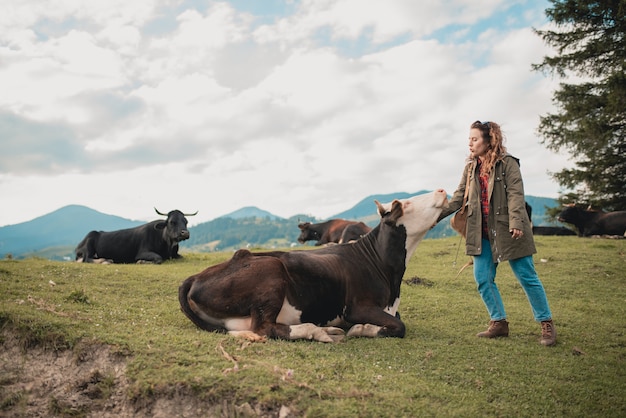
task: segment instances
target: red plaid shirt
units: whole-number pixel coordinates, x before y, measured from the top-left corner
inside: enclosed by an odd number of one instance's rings
[[[488,225],[489,205],[488,188],[489,178],[489,174],[481,174],[481,162],[478,158],[477,167],[479,174],[479,179],[481,194],[481,202],[482,224],[482,236],[484,239],[488,239]]]

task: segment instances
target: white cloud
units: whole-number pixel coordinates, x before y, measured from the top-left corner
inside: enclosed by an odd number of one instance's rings
[[[231,3],[213,1],[197,7],[190,1],[86,2],[62,1],[53,9],[39,1],[21,2],[11,13],[0,15],[0,127],[11,133],[0,159],[0,193],[9,209],[0,214],[0,225],[27,220],[67,204],[83,204],[105,212],[136,219],[152,220],[152,206],[164,211],[177,208],[187,212],[201,210],[192,223],[208,220],[251,204],[285,217],[304,212],[323,218],[346,209],[368,195],[445,187],[450,193],[457,186],[466,152],[468,126],[474,119],[489,118],[500,122],[508,135],[510,151],[522,159],[527,194],[556,196],[557,188],[545,170],[557,171],[567,160],[544,149],[535,134],[539,115],[551,110],[550,96],[555,82],[529,70],[547,52],[540,39],[520,23],[532,18],[535,8],[519,16],[505,16],[512,4],[496,0],[425,1],[301,1],[292,14],[259,24],[253,15],[237,11]],[[514,29],[484,24],[496,14],[496,21],[518,22]]]

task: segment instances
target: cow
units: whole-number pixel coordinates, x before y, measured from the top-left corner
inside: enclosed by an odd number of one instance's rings
[[[325,342],[337,341],[346,337],[405,337],[405,325],[396,315],[400,298],[400,286],[408,261],[422,239],[436,222],[447,199],[445,191],[441,190],[385,204],[375,201],[381,221],[370,233],[353,243],[347,243],[310,250],[276,251],[254,253],[244,249],[238,250],[230,260],[210,267],[186,279],[179,288],[179,301],[183,312],[195,325],[204,330],[222,332],[255,341],[269,338],[290,340],[307,339]]]
[[[358,239],[369,232],[372,229],[362,222],[352,221],[341,219],[332,219],[330,220],[316,224],[308,222],[300,223],[298,226],[301,232],[297,242],[304,243],[310,240],[317,240],[316,246],[332,243],[344,243]]]
[[[579,237],[586,237],[594,235],[617,235],[624,236],[626,233],[626,211],[603,212],[584,209],[573,205],[566,205],[557,218],[560,222],[572,224],[576,227]]]
[[[168,259],[175,259],[183,257],[178,253],[179,247],[178,243],[191,237],[188,230],[186,216],[193,216],[198,213],[185,214],[178,210],[173,210],[166,214],[155,209],[158,215],[167,216],[166,220],[157,220],[132,228],[109,232],[99,231],[90,231],[78,245],[75,250],[77,262],[116,263],[150,263],[159,264]]]

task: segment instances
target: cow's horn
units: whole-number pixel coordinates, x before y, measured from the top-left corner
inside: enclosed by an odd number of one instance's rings
[[[157,214],[164,216],[168,216],[169,215],[164,213],[160,212],[156,207],[154,208]],[[187,214],[183,213],[184,216],[194,216],[200,211],[196,211],[196,212],[191,214]]]

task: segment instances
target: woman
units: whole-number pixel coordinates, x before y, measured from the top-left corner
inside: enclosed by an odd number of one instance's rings
[[[540,344],[550,347],[556,343],[556,332],[544,288],[535,270],[532,254],[536,253],[530,220],[525,209],[525,200],[519,160],[506,152],[500,127],[497,123],[476,121],[471,125],[469,139],[470,156],[457,189],[438,220],[442,219],[461,208],[466,187],[469,183],[467,202],[466,254],[473,257],[474,275],[480,296],[485,304],[491,319],[487,330],[476,334],[480,338],[508,337],[509,332],[505,309],[495,279],[498,263],[508,260],[517,279],[523,288],[530,303],[535,320],[541,323],[542,333]]]

